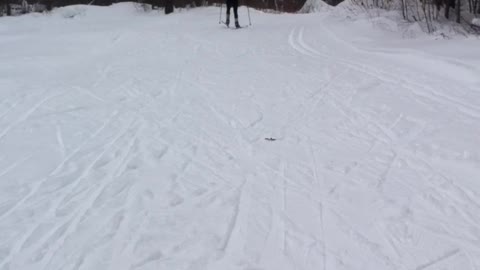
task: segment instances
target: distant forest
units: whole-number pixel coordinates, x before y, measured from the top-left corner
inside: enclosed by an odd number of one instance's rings
[[[306,0],[240,0],[240,5],[247,5],[254,8],[271,10],[281,12],[295,12],[301,9],[305,3]],[[65,6],[79,4],[86,4],[103,6],[107,6],[116,3],[128,1],[119,0],[121,1],[113,0],[25,0],[28,1],[35,1],[27,4],[40,4],[44,6],[48,9]],[[139,2],[152,5],[154,7],[164,7],[172,2],[175,7],[196,7],[224,3],[219,0],[136,0]],[[22,0],[0,0],[0,7],[6,8],[7,4],[22,5]],[[328,3],[334,5],[339,4],[339,0],[327,0],[332,2]]]

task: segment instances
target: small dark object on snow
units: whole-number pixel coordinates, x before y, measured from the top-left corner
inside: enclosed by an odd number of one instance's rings
[[[265,140],[270,141],[276,141],[276,139],[274,138],[265,138]]]

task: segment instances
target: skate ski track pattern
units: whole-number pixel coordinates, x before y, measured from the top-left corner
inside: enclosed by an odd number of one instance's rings
[[[0,270],[80,270],[219,269],[257,270],[324,269],[347,270],[378,269],[387,270],[480,269],[480,157],[480,151],[471,145],[480,145],[480,96],[477,82],[454,80],[435,70],[413,69],[400,60],[405,50],[363,48],[337,34],[331,26],[337,23],[329,15],[275,15],[251,11],[259,23],[242,31],[220,31],[208,21],[218,16],[218,9],[204,8],[167,16],[144,16],[132,12],[132,6],[122,4],[107,8],[85,7],[85,16],[68,22],[56,13],[35,27],[51,31],[32,32],[27,23],[40,18],[25,16],[4,20],[13,27],[0,29],[8,38],[0,43],[16,54],[0,50],[1,68],[0,79]],[[471,70],[476,66],[443,56],[443,64]],[[22,80],[22,70],[32,70],[30,66],[43,67],[41,75]],[[30,51],[23,42],[43,48]],[[429,55],[419,53],[427,62]]]

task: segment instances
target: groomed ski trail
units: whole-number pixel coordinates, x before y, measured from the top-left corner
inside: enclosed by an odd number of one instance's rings
[[[223,31],[214,23],[219,13],[217,8],[198,8],[165,16],[137,11],[131,3],[103,7],[77,6],[58,9],[48,16],[31,15],[1,19],[0,36],[0,94],[0,270],[60,269],[121,270],[175,269],[244,270],[333,269],[337,270],[390,269],[455,269],[474,270],[480,268],[480,162],[480,104],[479,57],[460,57],[454,60],[437,48],[437,55],[423,53],[413,42],[403,41],[410,48],[381,47],[377,29],[341,20],[329,13],[277,15],[253,12],[254,26],[238,31]],[[458,43],[467,55],[471,42]],[[424,69],[435,64],[438,68]]]

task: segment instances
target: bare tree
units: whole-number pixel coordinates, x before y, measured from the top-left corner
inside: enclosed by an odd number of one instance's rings
[[[459,23],[461,22],[461,0],[457,0],[456,3],[456,22]]]

